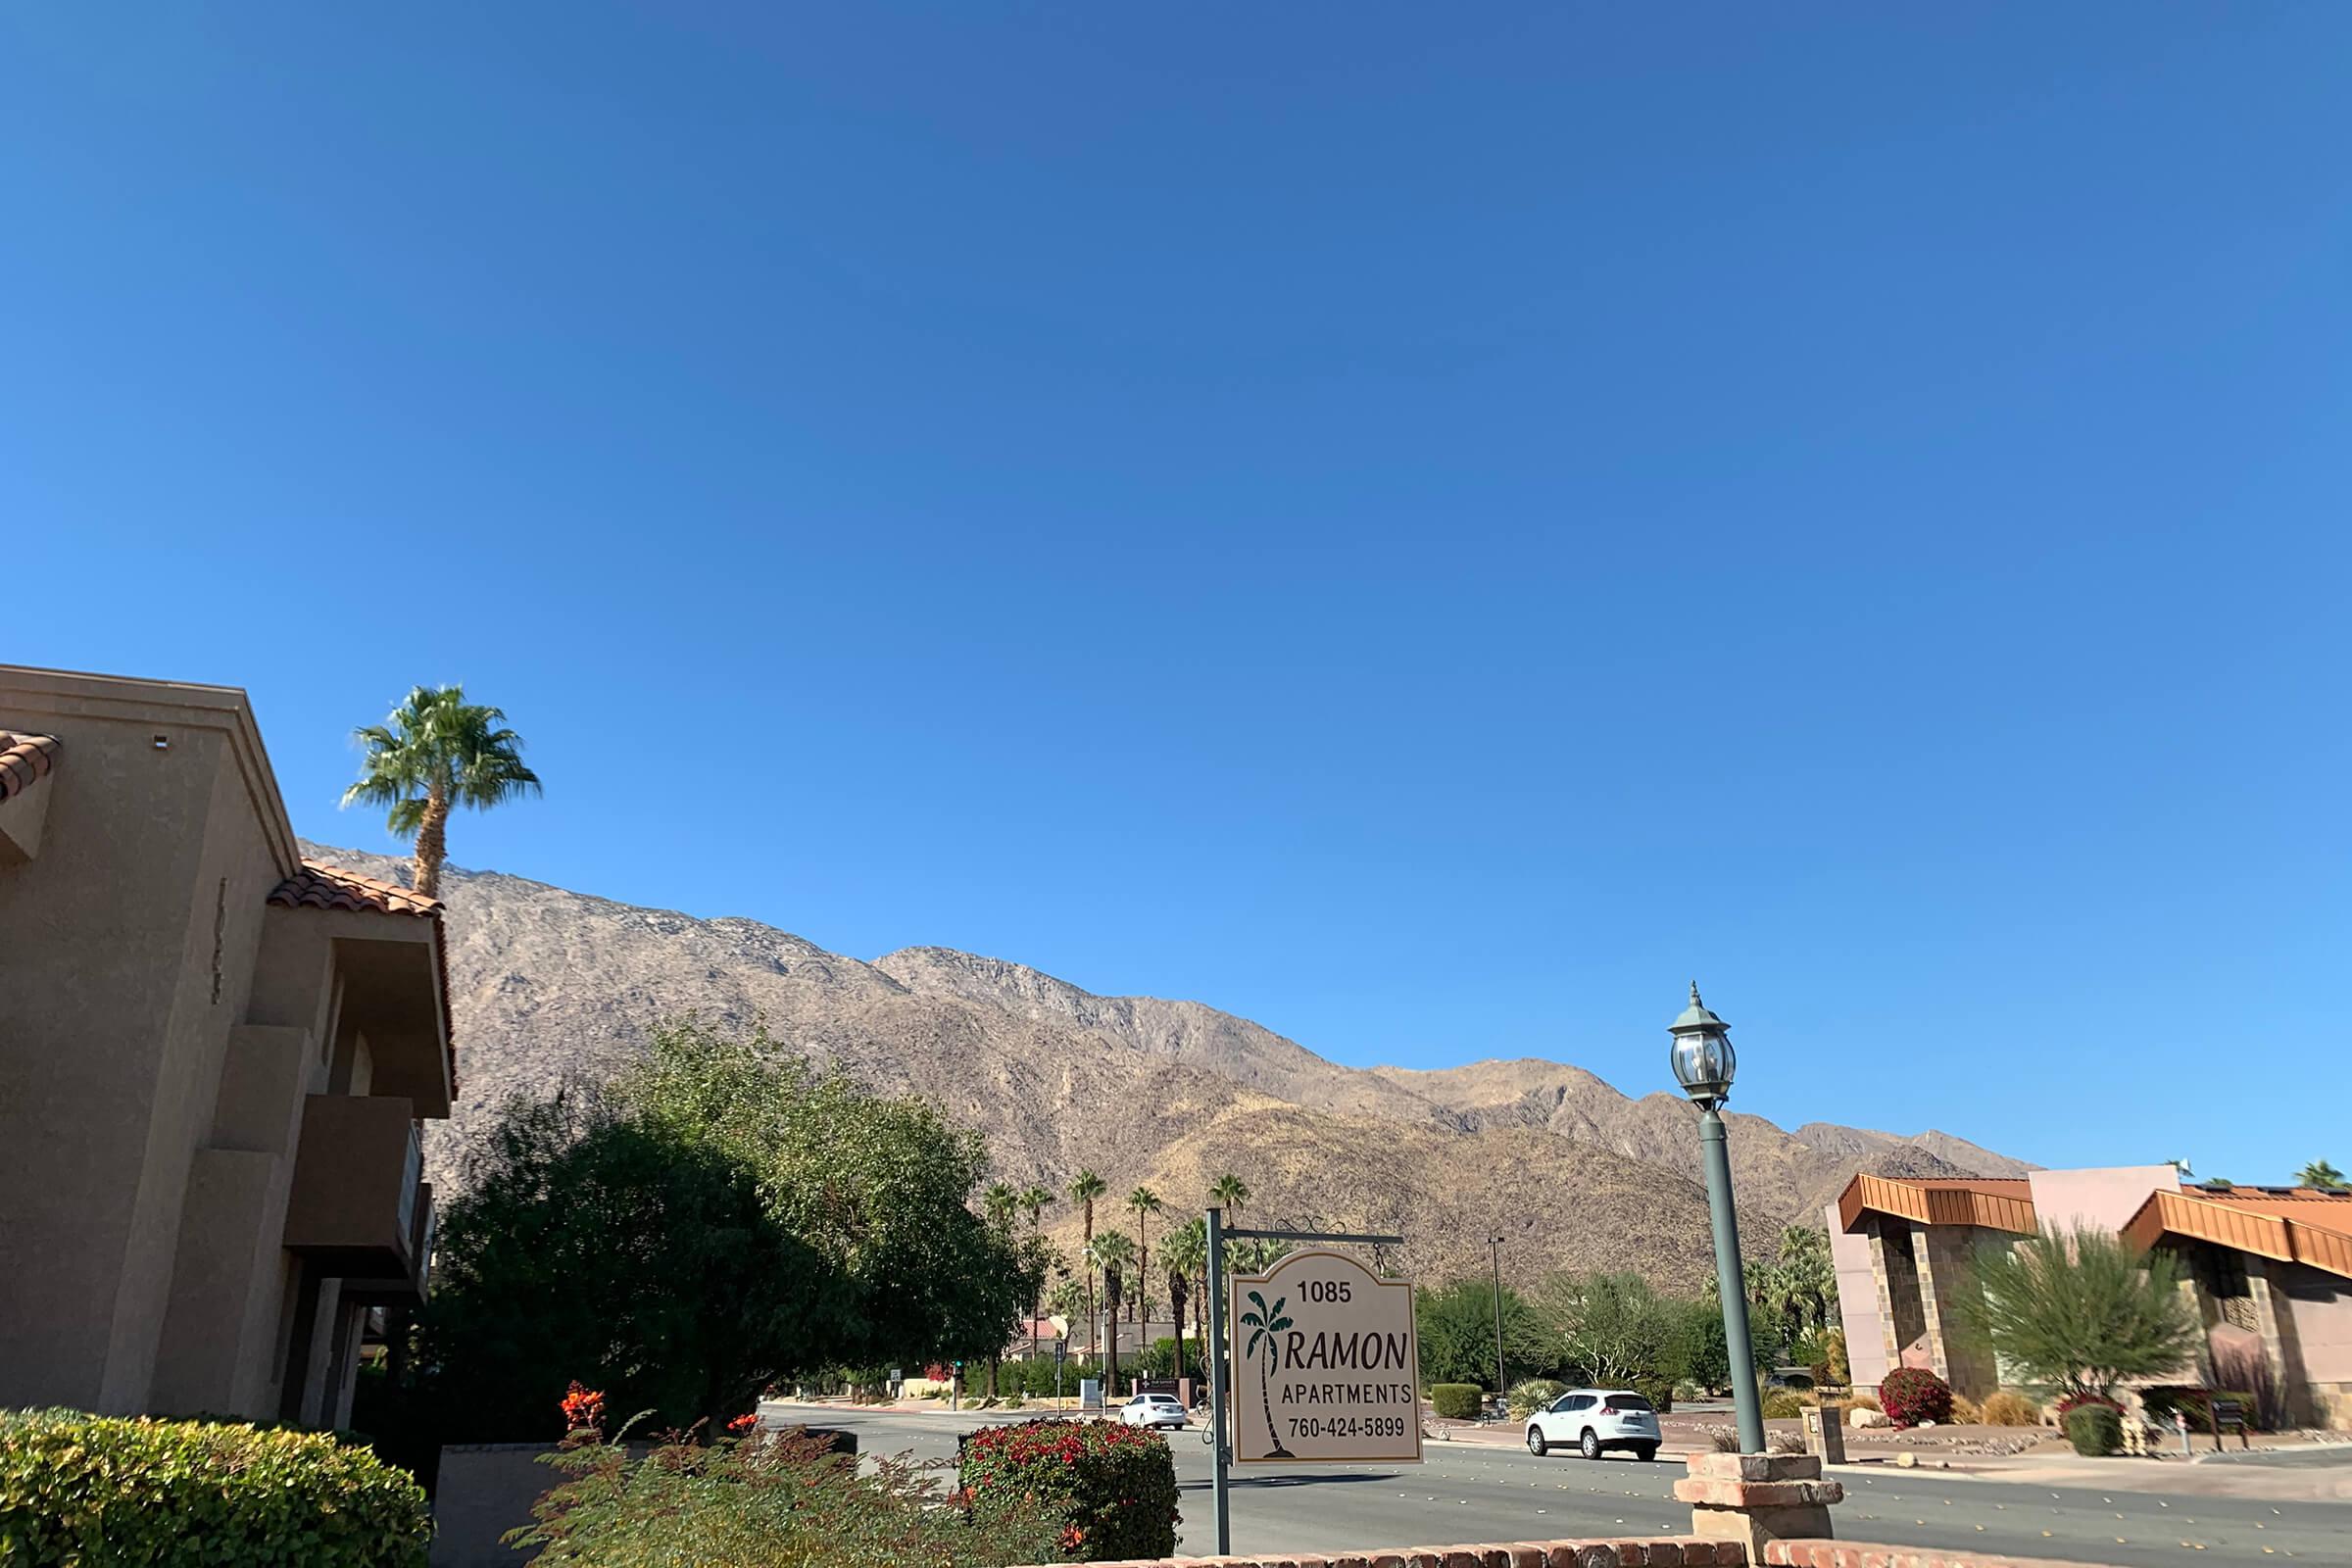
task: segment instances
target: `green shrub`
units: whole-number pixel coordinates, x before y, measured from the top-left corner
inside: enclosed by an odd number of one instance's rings
[[[1507,1408],[1514,1418],[1523,1418],[1548,1403],[1566,1392],[1564,1385],[1554,1380],[1538,1378],[1524,1380],[1512,1386],[1507,1396]]]
[[[363,1447],[341,1446],[327,1435],[225,1423],[108,1418],[63,1409],[0,1413],[0,1563],[173,1563],[200,1560],[286,1568],[422,1568],[430,1530],[423,1493],[413,1478]]]
[[[1788,1419],[1801,1417],[1801,1413],[1812,1402],[1799,1391],[1788,1389],[1773,1389],[1763,1393],[1761,1400],[1761,1414],[1766,1419]]]
[[[786,1433],[770,1439],[662,1446],[636,1459],[623,1446],[575,1445],[546,1458],[568,1476],[534,1507],[537,1525],[508,1535],[511,1545],[543,1547],[538,1564],[565,1568],[809,1568],[813,1564],[920,1564],[977,1568],[1047,1561],[1054,1555],[1054,1533],[1042,1523],[978,1523],[956,1509],[940,1507],[929,1474],[905,1459],[877,1458],[869,1471],[827,1452],[828,1439]]]
[[[1949,1385],[1933,1371],[1914,1367],[1901,1367],[1889,1372],[1880,1385],[1879,1395],[1884,1411],[1896,1428],[1910,1428],[1926,1422],[1948,1423],[1952,1418],[1953,1398]]]
[[[986,1427],[971,1434],[962,1446],[959,1477],[975,1524],[993,1528],[1042,1522],[1054,1530],[1058,1550],[1078,1562],[1166,1557],[1174,1552],[1179,1510],[1172,1452],[1159,1435],[1111,1421],[1047,1421]]]
[[[2122,1447],[2122,1423],[2120,1413],[2110,1406],[2102,1403],[2084,1403],[2069,1411],[2064,1420],[2064,1430],[2069,1441],[2079,1454],[2089,1456],[2110,1455]]]
[[[1632,1388],[1649,1400],[1656,1411],[1662,1414],[1672,1411],[1676,1393],[1676,1385],[1671,1379],[1659,1374],[1641,1374],[1630,1380]]]
[[[1463,1383],[1441,1383],[1431,1386],[1429,1394],[1434,1412],[1440,1418],[1459,1420],[1475,1419],[1479,1415],[1485,1392],[1479,1385]]]

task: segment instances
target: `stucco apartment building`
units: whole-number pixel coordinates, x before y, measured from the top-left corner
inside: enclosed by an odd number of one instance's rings
[[[1974,1287],[1971,1265],[1979,1250],[2047,1230],[2098,1229],[2180,1256],[2207,1335],[2201,1367],[2183,1369],[2183,1380],[2256,1392],[2273,1391],[2284,1416],[2297,1423],[2352,1429],[2352,1195],[2298,1189],[2189,1187],[2167,1165],[2034,1173],[2019,1179],[1901,1179],[1858,1174],[1826,1212],[1853,1383],[1873,1387],[1897,1365],[1934,1369],[1962,1394],[1981,1398],[2002,1382],[1989,1356],[1961,1330],[1959,1304]]]
[[[420,1301],[431,1246],[431,1190],[421,1179],[417,1120],[448,1115],[455,1084],[440,910],[431,900],[303,860],[248,701],[238,689],[0,667],[0,1406],[68,1405],[106,1412],[219,1413],[329,1426],[345,1423],[369,1308]]]

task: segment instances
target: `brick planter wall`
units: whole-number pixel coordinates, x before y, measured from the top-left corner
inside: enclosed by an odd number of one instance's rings
[[[1955,1553],[1946,1550],[1832,1541],[1783,1540],[1768,1544],[1765,1561],[1772,1568],[2105,1568],[2101,1565],[2067,1560]]]
[[[1651,1539],[1611,1538],[1403,1547],[1326,1554],[1286,1553],[1260,1556],[1244,1555],[1144,1559],[1095,1564],[1090,1568],[1737,1568],[1747,1560],[1740,1544],[1680,1537]]]

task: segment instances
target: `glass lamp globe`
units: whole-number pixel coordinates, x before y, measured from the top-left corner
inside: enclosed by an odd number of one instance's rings
[[[1670,1051],[1670,1064],[1679,1083],[1689,1098],[1702,1105],[1726,1101],[1736,1073],[1736,1055],[1724,1021],[1705,1007],[1693,982],[1688,1008],[1669,1026],[1673,1041]]]

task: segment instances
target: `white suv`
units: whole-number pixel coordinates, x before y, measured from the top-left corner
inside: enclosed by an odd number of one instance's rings
[[[1643,1396],[1630,1391],[1577,1390],[1566,1393],[1530,1416],[1525,1437],[1530,1453],[1541,1457],[1555,1446],[1576,1446],[1586,1459],[1597,1459],[1606,1448],[1628,1449],[1643,1462],[1654,1458],[1662,1439],[1656,1410]]]
[[[1183,1406],[1174,1396],[1162,1394],[1138,1395],[1121,1407],[1120,1419],[1124,1424],[1159,1428],[1188,1426],[1188,1416]]]

